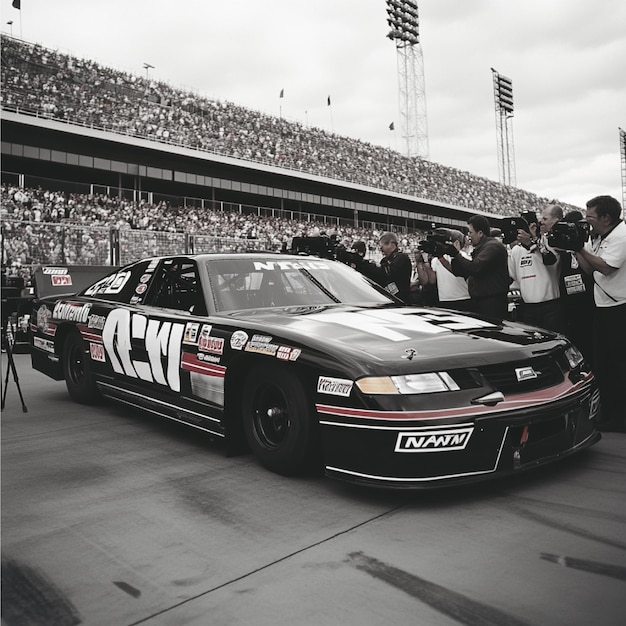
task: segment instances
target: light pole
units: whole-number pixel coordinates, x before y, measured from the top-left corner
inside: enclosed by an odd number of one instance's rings
[[[12,28],[13,22],[14,21],[10,20],[6,22],[7,24],[10,28],[10,34],[12,38]]]
[[[416,0],[386,0],[387,22],[391,29],[387,36],[396,45],[398,77],[400,125],[401,135],[405,142],[407,156],[419,156],[427,159],[429,151],[423,58],[419,34],[419,14]]]
[[[146,62],[144,62],[143,66],[146,71],[146,79],[149,80],[149,71],[150,69],[154,69],[154,66]]]

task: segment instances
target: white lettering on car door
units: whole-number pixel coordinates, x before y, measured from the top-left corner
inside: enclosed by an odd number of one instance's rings
[[[120,308],[114,310],[107,316],[102,333],[103,343],[114,371],[124,375],[167,386],[176,392],[180,391],[180,371],[182,342],[185,325],[168,321],[150,320],[145,316]],[[133,354],[132,340],[144,341],[148,361],[137,359],[137,354]],[[164,366],[163,357],[165,357],[165,371]]]

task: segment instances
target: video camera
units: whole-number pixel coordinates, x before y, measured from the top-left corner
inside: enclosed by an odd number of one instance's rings
[[[426,236],[426,239],[419,242],[418,247],[420,251],[431,255],[437,257],[443,256],[445,254],[455,255],[457,251],[448,235],[435,233]]]
[[[294,237],[292,241],[290,253],[300,255],[311,255],[326,259],[336,260],[348,265],[357,264],[363,260],[361,256],[357,253],[349,250],[341,243],[337,243],[335,237],[321,236],[315,237]]]
[[[509,217],[504,219],[501,226],[501,230],[503,236],[502,240],[504,244],[509,244],[515,241],[518,237],[518,230],[524,230],[531,235],[530,224],[535,223],[538,227],[538,220],[535,211],[523,211],[519,217]]]
[[[590,235],[590,228],[589,223],[585,220],[581,220],[576,222],[561,221],[556,223],[548,234],[547,239],[549,245],[554,248],[576,251],[581,250]]]

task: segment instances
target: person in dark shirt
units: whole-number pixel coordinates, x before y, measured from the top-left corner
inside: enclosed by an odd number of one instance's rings
[[[411,301],[410,283],[412,272],[412,264],[408,255],[399,250],[397,236],[392,233],[385,233],[380,237],[379,244],[383,256],[379,266],[372,264],[364,264],[357,269],[408,305]]]
[[[508,271],[508,255],[506,247],[499,239],[490,236],[490,224],[486,217],[475,215],[468,220],[468,234],[473,248],[471,259],[457,253],[452,256],[449,269],[457,276],[466,278],[473,312],[497,320],[506,319],[508,312],[508,291],[511,280]],[[444,258],[442,264],[447,263]]]
[[[564,333],[582,353],[589,364],[594,367],[592,334],[590,330],[594,316],[593,277],[583,271],[574,251],[560,250],[560,278],[559,282],[560,296],[563,304],[564,324]],[[578,222],[584,219],[581,212],[575,210],[568,213],[564,216],[562,221],[571,222]]]

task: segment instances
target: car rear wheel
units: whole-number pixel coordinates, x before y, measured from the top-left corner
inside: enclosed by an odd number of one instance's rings
[[[285,368],[273,366],[269,367],[255,368],[247,378],[243,402],[243,424],[248,444],[263,466],[275,472],[286,475],[291,475],[301,473],[310,467],[315,451],[317,440],[312,408],[303,385],[295,373]]]
[[[83,404],[93,404],[97,402],[99,398],[99,394],[91,367],[91,360],[87,352],[86,344],[78,332],[73,332],[67,337],[63,351],[63,371],[68,391],[71,398],[76,402]]]

